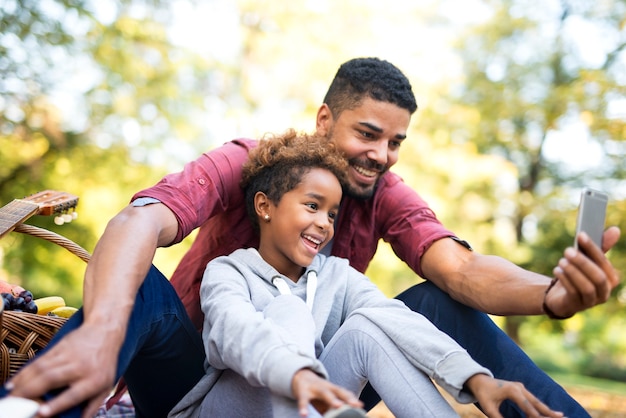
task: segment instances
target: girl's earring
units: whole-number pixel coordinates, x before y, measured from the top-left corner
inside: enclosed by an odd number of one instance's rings
[[[265,214],[264,216],[264,220],[268,222],[269,222],[270,218],[269,214]]]

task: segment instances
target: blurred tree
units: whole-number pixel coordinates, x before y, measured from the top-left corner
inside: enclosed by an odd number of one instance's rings
[[[607,224],[618,224],[626,232],[626,220],[619,215],[626,188],[626,86],[626,3],[619,1],[586,2],[582,1],[553,1],[538,3],[522,0],[484,1],[487,6],[485,20],[459,38],[458,51],[464,65],[462,80],[448,88],[447,93],[422,116],[421,128],[442,139],[446,147],[457,147],[461,144],[473,144],[479,153],[503,158],[514,166],[517,179],[514,183],[503,177],[500,191],[490,209],[496,220],[498,214],[505,214],[516,239],[512,246],[502,246],[495,227],[487,242],[480,242],[477,248],[504,256],[531,270],[550,275],[564,248],[572,245],[579,192],[584,184],[607,191],[612,197]],[[607,343],[605,331],[592,318],[609,314],[622,323],[626,316],[623,297],[614,297],[605,305],[579,315],[575,341],[583,351],[593,341],[602,341],[624,365],[625,341]],[[623,272],[626,267],[624,239],[609,254],[614,266]],[[513,317],[506,319],[506,329],[513,338],[520,341],[519,329],[526,319]],[[527,326],[536,327],[538,322],[548,322],[550,329],[567,329],[567,321],[553,322],[542,317],[533,319]],[[467,219],[467,208],[456,204],[460,210],[454,215],[459,219]],[[473,195],[479,181],[461,194]],[[615,295],[624,293],[622,284]]]
[[[189,52],[174,47],[166,36],[167,2],[124,1],[103,3],[82,1],[26,1],[9,0],[0,4],[0,186],[0,200],[3,204],[43,189],[64,190],[79,196],[79,220],[60,229],[49,219],[32,219],[29,223],[36,223],[67,236],[90,251],[108,219],[126,203],[134,191],[158,181],[166,167],[162,160],[169,155],[177,163],[175,151],[162,153],[161,146],[180,151],[189,140],[199,136],[197,125],[187,122],[203,97],[206,62]],[[37,239],[11,234],[0,243],[4,278],[29,288],[35,295],[62,294],[71,304],[80,305],[84,264],[71,256],[58,256],[66,251],[51,244],[47,246]],[[146,165],[156,160],[161,168],[149,169]],[[181,78],[190,72],[193,76],[181,83]]]
[[[201,152],[237,135],[253,136],[290,127],[312,130],[315,111],[339,63],[356,56],[379,56],[398,64],[412,80],[420,107],[396,170],[428,200],[444,223],[483,252],[497,253],[547,275],[565,246],[571,244],[578,188],[584,183],[611,191],[615,199],[623,198],[624,162],[624,1],[538,3],[519,0],[382,2],[374,0],[263,2],[246,0],[209,2],[142,0],[93,1],[83,0],[5,0],[0,3],[0,203],[44,189],[66,190],[80,196],[79,221],[59,228],[44,217],[28,221],[62,233],[91,251],[105,224],[138,189],[148,186]],[[0,241],[1,275],[40,294],[60,294],[79,305],[84,264],[63,250],[16,233]],[[622,341],[606,341],[609,335],[584,314],[558,324],[535,317],[527,324],[541,330],[565,332],[578,350],[599,354],[598,340],[616,352]],[[415,277],[383,244],[368,273],[390,296],[413,284]],[[439,58],[442,42],[458,34],[460,16],[469,7],[481,24],[461,36],[458,52],[465,65],[462,72],[455,57]],[[189,241],[158,253],[156,263],[167,275],[187,247]],[[626,292],[622,288],[604,311],[599,308],[588,314],[611,312],[616,320],[606,328],[616,330]],[[581,143],[593,144],[574,165],[569,152]],[[614,264],[624,270],[624,239],[612,253]],[[617,202],[611,206],[608,223],[622,223]],[[194,51],[179,39],[182,35],[193,38]],[[520,333],[525,344],[532,343],[526,331]],[[588,367],[602,368],[589,357]],[[448,75],[462,73],[453,83]]]

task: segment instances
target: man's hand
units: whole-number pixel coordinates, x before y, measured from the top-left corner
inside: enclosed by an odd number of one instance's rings
[[[620,236],[620,230],[616,227],[611,227],[604,232],[602,249],[598,248],[585,233],[578,234],[578,250],[570,247],[566,249],[553,273],[558,280],[546,296],[545,301],[547,307],[556,315],[560,317],[568,317],[578,312],[607,301],[612,291],[619,283],[619,274],[606,257],[604,253],[616,244]]]
[[[563,413],[554,411],[539,400],[526,389],[522,383],[507,381],[493,378],[484,374],[478,374],[471,377],[466,383],[466,387],[477,399],[484,413],[491,418],[502,418],[499,409],[500,404],[506,399],[513,401],[524,411],[527,417],[532,418],[547,417],[558,418],[563,417]]]
[[[356,408],[362,408],[362,403],[355,394],[326,380],[318,375],[310,369],[300,369],[294,376],[292,380],[292,391],[298,403],[298,408],[302,417],[308,416],[308,405],[311,404],[323,415],[330,408],[338,408],[345,404],[349,405]]]
[[[114,383],[119,347],[115,350],[103,329],[84,325],[67,335],[48,351],[26,366],[6,384],[12,395],[35,400],[39,399],[46,393],[53,389],[64,388],[61,394],[48,402],[41,405],[38,416],[46,417],[53,416],[71,407],[85,402],[82,417],[93,417],[104,400],[109,395]]]

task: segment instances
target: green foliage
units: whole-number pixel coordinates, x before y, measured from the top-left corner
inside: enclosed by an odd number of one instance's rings
[[[465,65],[463,84],[457,90],[454,110],[466,112],[451,129],[456,129],[455,141],[475,143],[479,152],[503,157],[515,165],[518,175],[516,190],[508,204],[516,209],[509,211],[509,222],[518,234],[515,246],[527,249],[520,258],[511,257],[509,249],[494,247],[489,250],[518,262],[521,266],[550,276],[564,249],[572,245],[579,191],[584,184],[610,192],[614,201],[609,208],[608,224],[618,224],[624,232],[626,221],[618,214],[623,213],[626,147],[624,141],[626,119],[609,111],[617,102],[626,98],[623,77],[625,64],[623,35],[625,4],[619,1],[595,3],[561,2],[559,7],[546,3],[529,7],[528,2],[512,0],[491,3],[493,16],[470,30],[459,42],[459,50]],[[621,323],[626,317],[623,298],[614,297],[604,305],[578,315],[579,327],[574,334],[565,329],[563,338],[571,337],[568,350],[579,353],[570,359],[585,374],[607,377],[623,377],[626,369],[624,341],[615,341],[605,330],[615,328],[606,317],[610,317]],[[580,143],[564,140],[558,158],[548,152],[549,142],[560,136],[575,133],[597,147],[574,152]],[[590,37],[598,33],[611,34],[612,38],[601,48],[594,48],[595,56],[590,58],[585,36],[578,36],[575,31],[584,26]],[[624,270],[624,239],[611,252],[611,259],[618,270]],[[550,321],[542,317],[529,319],[521,326],[533,328],[548,324],[551,332],[561,331]],[[592,154],[581,160],[581,153],[599,149],[599,157]],[[578,131],[563,131],[572,122],[579,126]],[[582,162],[582,166],[572,166],[572,157]],[[512,335],[524,343],[529,341],[522,336]],[[624,290],[621,284],[615,292],[618,296]]]
[[[51,101],[53,90],[68,82],[63,78],[81,73],[80,69],[68,67],[69,56],[81,55],[85,58],[96,55],[91,50],[102,42],[114,43],[125,39],[126,32],[112,31],[108,40],[101,37],[93,44],[88,35],[92,27],[103,27],[96,19],[85,2],[19,2],[7,1],[0,6],[0,97],[0,161],[0,202],[5,205],[13,200],[47,189],[66,191],[79,196],[78,220],[62,227],[56,226],[51,218],[32,217],[28,222],[62,234],[90,251],[108,220],[127,202],[134,191],[156,182],[164,172],[138,163],[124,142],[119,126],[114,132],[118,139],[107,143],[105,148],[99,140],[101,119],[88,109],[97,109],[108,116],[118,111],[94,99],[88,86],[85,100],[86,113],[70,115]],[[81,306],[84,262],[62,248],[38,238],[11,233],[0,242],[0,255],[2,262],[1,278],[24,285],[38,297],[59,294],[74,306]],[[99,68],[104,73],[124,72],[135,73],[141,61],[131,59],[116,66],[104,61]],[[86,64],[89,70],[97,72],[94,62],[84,59],[78,63]],[[122,16],[125,5],[130,7],[132,2],[118,4]],[[74,123],[89,116],[89,123]],[[143,89],[139,94],[148,95]],[[160,90],[155,84],[153,91]]]
[[[462,77],[455,83],[444,83],[425,100],[431,104],[418,112],[416,126],[403,150],[398,170],[428,201],[446,226],[471,243],[479,252],[500,255],[530,270],[550,276],[566,248],[573,244],[579,190],[585,185],[605,190],[611,195],[606,225],[617,225],[626,232],[625,203],[626,119],[623,112],[609,111],[626,99],[623,76],[626,63],[623,38],[625,4],[619,1],[595,2],[531,3],[521,0],[487,2],[487,16],[457,39],[457,50],[463,64]],[[580,314],[570,321],[551,321],[544,317],[520,317],[502,318],[503,327],[548,369],[576,370],[587,375],[623,378],[626,367],[624,341],[615,338],[626,315],[626,290],[622,282],[606,304]],[[391,273],[384,271],[390,260],[379,255],[368,270],[380,286]],[[608,255],[617,270],[622,272],[626,269],[625,242],[623,237]],[[595,38],[599,32],[605,34],[606,43],[593,43],[594,58],[590,58],[585,41]],[[400,266],[396,276],[413,277],[406,266]],[[581,36],[577,25],[584,25],[586,36]],[[554,143],[560,143],[556,156]]]
[[[229,3],[227,16],[222,9],[203,9],[207,27],[228,19],[237,29],[224,26],[197,42],[216,46],[232,40],[226,58],[206,48],[201,54],[173,42],[169,32],[173,11],[170,2],[125,0],[101,3],[75,0],[5,0],[0,5],[0,204],[45,189],[64,190],[79,196],[78,221],[59,227],[49,218],[35,217],[27,221],[60,233],[91,251],[109,219],[127,203],[133,193],[158,181],[162,175],[224,140],[224,132],[251,136],[296,125],[312,128],[314,113],[339,63],[355,56],[378,55],[398,64],[412,80],[420,105],[396,170],[429,202],[443,223],[481,252],[499,254],[531,270],[550,275],[565,248],[572,244],[578,191],[583,184],[603,189],[612,195],[607,222],[626,228],[624,192],[626,119],[616,106],[626,99],[624,36],[626,5],[623,1],[581,2],[531,2],[527,0],[486,0],[476,4],[485,12],[468,27],[453,21],[451,10],[467,3],[462,1],[385,3],[369,0],[318,3],[299,0],[269,4],[244,0]],[[622,283],[607,304],[558,323],[541,317],[515,319],[516,338],[536,356],[555,368],[623,379],[625,344],[619,336],[626,313],[626,287]],[[23,284],[37,295],[60,294],[72,304],[80,305],[84,263],[63,249],[35,238],[13,233],[0,241],[0,277]],[[383,244],[368,272],[390,297],[420,280]],[[169,275],[192,238],[182,244],[158,251],[156,263]],[[454,35],[457,40],[454,57],[437,61],[427,45]],[[622,239],[609,255],[617,270],[626,271],[626,240]],[[573,162],[570,151],[580,145],[580,138],[593,152]],[[448,74],[462,62],[458,75],[437,77],[432,75]]]

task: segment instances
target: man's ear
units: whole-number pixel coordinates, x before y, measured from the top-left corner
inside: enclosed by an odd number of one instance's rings
[[[332,123],[334,122],[331,110],[330,109],[327,104],[323,103],[318,110],[316,120],[316,134],[323,136],[327,136],[331,129]]]
[[[262,218],[266,215],[270,215],[270,204],[271,202],[265,193],[259,191],[255,194],[254,199],[254,206],[257,217]]]

